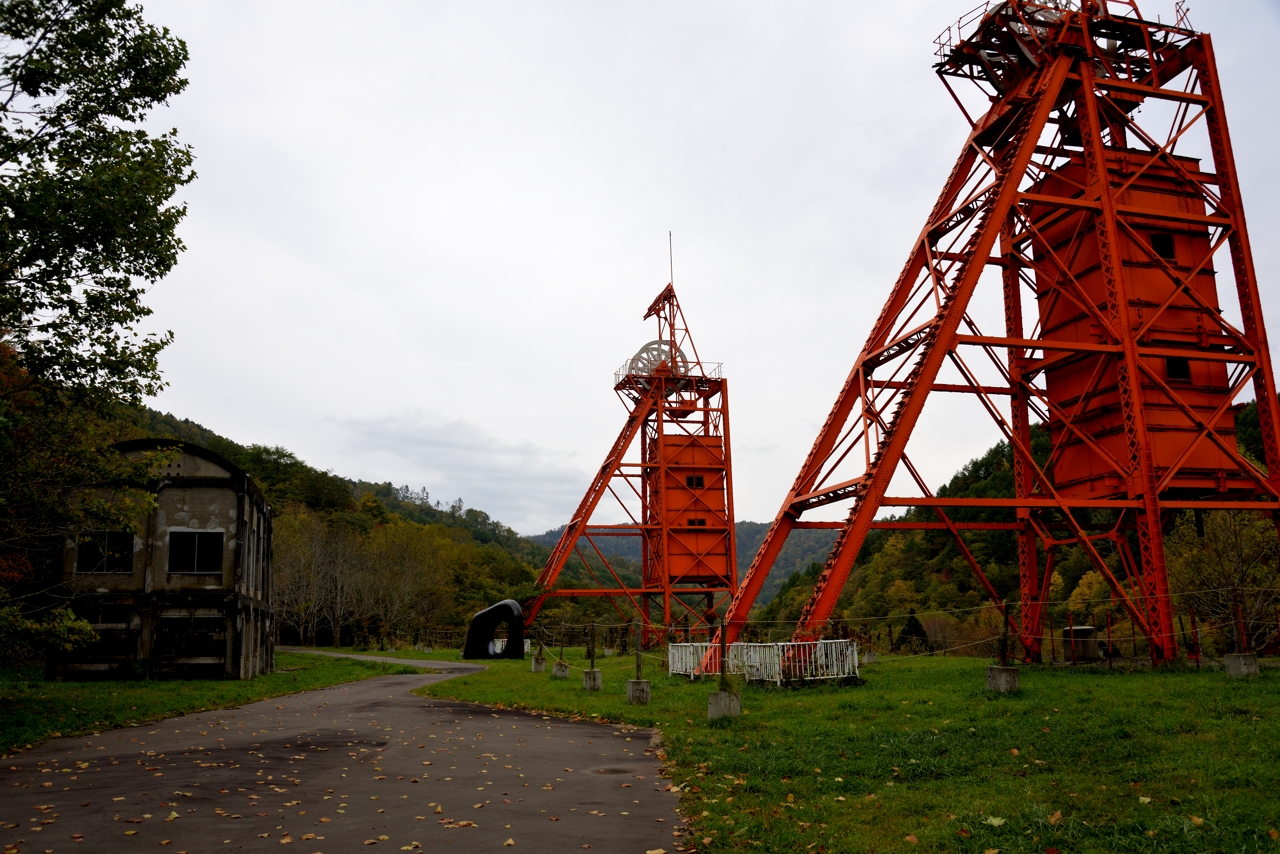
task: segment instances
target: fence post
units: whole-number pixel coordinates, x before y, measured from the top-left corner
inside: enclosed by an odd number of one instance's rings
[[[1076,662],[1075,624],[1072,612],[1068,610],[1068,625],[1066,629],[1070,634],[1070,650],[1071,662],[1074,666]]]
[[[720,672],[720,691],[725,692],[729,691],[727,676],[727,621],[722,621],[720,625],[719,638]]]
[[[1238,602],[1235,609],[1236,615],[1238,641],[1237,646],[1240,653],[1248,653],[1248,645],[1244,622],[1242,605]]]
[[[1195,657],[1197,669],[1200,670],[1201,652],[1200,641],[1198,631],[1197,615],[1193,608],[1191,612],[1192,634],[1193,641],[1195,648]]]

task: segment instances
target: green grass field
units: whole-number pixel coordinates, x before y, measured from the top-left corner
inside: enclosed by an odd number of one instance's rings
[[[386,657],[416,660],[461,661],[461,651],[457,649],[437,649],[429,653],[410,649],[386,651],[387,650],[359,649],[350,646],[342,647],[303,647],[306,649],[329,653],[340,653],[348,655]]]
[[[273,697],[391,673],[421,672],[418,668],[320,656],[279,652],[276,656],[276,672],[246,681],[43,682],[43,668],[0,669],[0,754],[26,748],[47,739],[82,734],[209,709],[239,705]]]
[[[530,672],[529,661],[493,661],[487,671],[422,688],[424,694],[656,727],[662,730],[669,773],[682,790],[682,811],[693,829],[683,850],[812,852],[945,850],[959,852],[1280,851],[1280,764],[1280,672],[1269,670],[1249,681],[1229,680],[1221,670],[1024,668],[1020,694],[996,696],[984,691],[985,660],[966,658],[885,659],[864,669],[863,687],[742,688],[744,716],[708,723],[706,699],[717,683],[667,677],[649,660],[654,704],[644,708],[625,705],[625,682],[634,666],[632,657],[598,659],[605,680],[602,693],[586,693],[576,668],[566,682]],[[569,664],[581,667],[581,650],[574,650]]]

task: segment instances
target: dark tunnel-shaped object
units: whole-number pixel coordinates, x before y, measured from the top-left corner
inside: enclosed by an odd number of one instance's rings
[[[463,652],[463,659],[497,659],[501,658],[524,659],[524,633],[522,609],[518,601],[507,599],[477,613],[470,624]],[[495,652],[496,645],[495,638],[497,627],[505,623],[507,627],[507,639],[503,652]]]

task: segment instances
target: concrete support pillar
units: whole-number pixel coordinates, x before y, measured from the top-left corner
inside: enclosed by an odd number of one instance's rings
[[[627,703],[635,705],[649,705],[651,694],[651,684],[649,680],[635,679],[627,681]]]
[[[741,697],[738,693],[730,691],[719,691],[710,693],[708,703],[708,719],[712,720],[723,717],[735,717],[741,715]]]
[[[1241,678],[1259,675],[1259,667],[1256,653],[1227,654],[1223,656],[1224,665],[1227,675],[1236,678]]]
[[[1019,680],[1020,674],[1019,668],[1011,667],[988,666],[986,672],[986,690],[1002,693],[1018,692],[1020,684]]]

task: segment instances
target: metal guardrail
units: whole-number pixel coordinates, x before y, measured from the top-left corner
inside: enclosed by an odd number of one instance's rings
[[[847,640],[821,640],[812,642],[735,643],[728,646],[728,673],[743,676],[748,681],[781,683],[785,682],[843,678],[859,676],[858,648],[855,642]],[[718,645],[710,643],[687,643],[668,645],[669,675],[683,675],[692,678],[718,674],[720,670],[720,653]]]
[[[961,16],[955,24],[947,26],[934,40],[935,48],[935,55],[942,59],[949,57],[953,51],[955,46],[965,38],[964,33],[985,17],[992,4],[988,0]]]
[[[691,364],[687,375],[712,379],[721,379],[723,374],[723,363],[701,362]],[[614,374],[614,386],[618,385],[628,376],[632,375],[631,360],[626,360]]]

